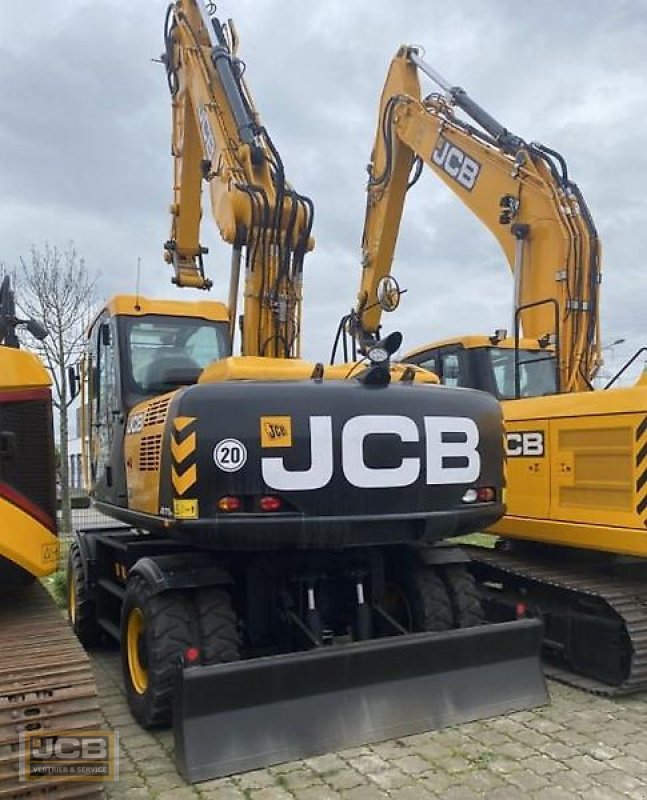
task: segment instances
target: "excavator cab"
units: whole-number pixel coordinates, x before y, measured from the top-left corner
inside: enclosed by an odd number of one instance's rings
[[[557,394],[559,390],[557,362],[554,350],[549,346],[532,339],[521,339],[517,348],[514,339],[505,337],[505,331],[500,331],[491,336],[472,336],[429,344],[405,354],[401,361],[419,366],[438,375],[442,384],[447,386],[480,389],[488,392],[501,400],[507,400]]]
[[[135,405],[152,397],[165,394],[196,382],[206,365],[229,355],[231,350],[228,327],[228,312],[222,304],[213,302],[182,303],[169,301],[157,301],[122,295],[113,298],[92,323],[84,362],[82,387],[84,395],[82,406],[86,439],[93,441],[88,466],[96,497],[123,507],[127,504],[127,491],[122,471],[113,469],[113,464],[123,461],[123,443],[128,413]]]

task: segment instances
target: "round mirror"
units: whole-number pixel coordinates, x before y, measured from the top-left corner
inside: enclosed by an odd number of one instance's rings
[[[383,311],[387,312],[391,312],[397,309],[399,305],[402,292],[396,279],[392,275],[388,275],[381,278],[377,286],[377,296],[378,302]]]

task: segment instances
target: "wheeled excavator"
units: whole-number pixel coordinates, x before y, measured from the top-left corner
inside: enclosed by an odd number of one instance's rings
[[[503,514],[503,427],[497,400],[486,393],[443,388],[428,371],[390,363],[402,337],[395,332],[372,344],[363,360],[333,368],[299,359],[302,273],[305,255],[312,246],[313,203],[287,182],[283,161],[250,98],[233,23],[222,25],[213,7],[198,0],[177,0],[166,12],[164,62],[172,102],[174,179],[170,237],[164,248],[177,287],[210,288],[200,236],[201,196],[204,185],[221,238],[232,247],[229,303],[119,296],[110,300],[91,326],[79,380],[86,423],[86,465],[96,507],[122,525],[78,532],[70,553],[68,588],[69,615],[79,639],[88,647],[107,637],[120,643],[127,700],[135,719],[146,728],[173,723],[177,769],[191,782],[546,702],[539,660],[540,626],[534,619],[485,624],[463,552],[443,542],[449,536],[491,524]],[[231,355],[236,331],[241,337],[241,356]],[[242,282],[242,315],[236,310]]]
[[[612,693],[634,691],[647,686],[647,382],[643,376],[634,387],[593,390],[592,380],[601,363],[599,338],[600,244],[594,222],[579,187],[570,179],[565,159],[554,149],[514,136],[459,87],[453,86],[422,59],[418,48],[402,46],[391,63],[381,99],[378,125],[369,172],[367,205],[362,243],[362,282],[357,304],[345,323],[360,345],[377,339],[382,310],[397,307],[401,290],[390,273],[407,191],[427,165],[487,227],[502,248],[514,279],[512,331],[449,339],[424,345],[404,355],[401,361],[430,369],[447,386],[485,389],[502,401],[506,431],[507,466],[506,515],[488,529],[501,537],[496,550],[472,550],[474,568],[493,618],[524,612],[541,617],[545,625],[544,652],[550,660],[552,674],[586,688]],[[439,90],[422,97],[420,73],[430,78]]]
[[[22,326],[39,339],[47,333],[37,321],[18,318],[9,276],[4,276],[0,288],[0,797],[48,797],[57,798],[97,796],[101,785],[32,774],[30,782],[20,776],[20,749],[25,736],[53,738],[59,733],[97,729],[99,722],[97,691],[88,658],[65,623],[55,603],[38,579],[52,574],[58,568],[59,548],[56,525],[55,467],[50,378],[36,355],[20,349],[16,327]]]

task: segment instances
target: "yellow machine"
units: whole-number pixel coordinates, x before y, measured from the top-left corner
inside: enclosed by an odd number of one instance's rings
[[[9,278],[5,277],[0,288],[0,356],[1,360],[0,399],[0,552],[0,583],[4,589],[31,583],[34,578],[51,574],[58,566],[58,540],[56,530],[55,474],[50,385],[51,381],[40,361],[32,354],[18,349],[19,343],[15,331],[18,322]],[[31,453],[31,458],[21,458],[21,450]]]
[[[67,783],[56,776],[26,783],[20,781],[18,757],[21,735],[29,734],[51,739],[60,731],[91,729],[98,726],[98,708],[94,680],[87,657],[65,624],[55,603],[37,579],[52,574],[58,567],[59,547],[56,528],[55,472],[50,379],[36,355],[20,350],[15,328],[22,323],[34,335],[43,337],[45,331],[34,320],[18,320],[9,278],[5,277],[0,287],[0,629],[2,633],[2,649],[0,653],[0,796],[29,798],[43,795],[55,798],[94,796],[99,789],[98,784]]]
[[[505,537],[506,552],[474,554],[482,584],[500,589],[490,594],[491,608],[528,606],[545,620],[545,650],[560,665],[587,677],[568,679],[588,686],[591,678],[609,685],[604,691],[629,691],[645,686],[647,679],[647,643],[644,639],[646,584],[635,580],[643,571],[647,554],[647,386],[643,379],[633,388],[592,391],[592,381],[601,362],[599,340],[600,243],[581,191],[569,178],[566,162],[558,152],[536,143],[529,144],[507,131],[460,88],[452,86],[423,61],[415,47],[402,47],[393,60],[385,83],[369,175],[367,209],[362,244],[362,283],[357,305],[347,321],[360,344],[376,338],[382,309],[397,307],[400,289],[389,274],[407,190],[427,165],[493,233],[503,250],[514,279],[512,334],[500,329],[490,336],[468,336],[427,344],[407,353],[401,360],[434,371],[444,385],[485,389],[503,401],[507,441],[507,513],[490,530]],[[421,98],[419,71],[429,76],[443,91]]]
[[[402,338],[394,333],[368,348],[366,361],[334,368],[299,360],[302,265],[312,244],[313,204],[287,182],[282,161],[251,100],[232,22],[224,26],[200,0],[180,0],[169,7],[165,29],[165,63],[173,110],[174,195],[171,238],[164,247],[178,286],[208,288],[199,236],[203,182],[222,238],[233,247],[229,304],[119,296],[109,301],[91,326],[81,383],[86,420],[87,466],[96,506],[125,526],[78,532],[70,553],[69,616],[80,639],[89,646],[106,635],[120,641],[126,694],[133,716],[146,728],[174,722],[177,767],[188,780],[198,780],[543,702],[546,698],[538,657],[540,625],[532,619],[484,626],[476,588],[459,549],[439,544],[449,536],[491,524],[502,515],[503,427],[497,400],[483,392],[455,392],[424,370],[389,363]],[[242,356],[231,356],[235,330],[240,329]],[[243,293],[242,317],[236,319],[239,282]]]

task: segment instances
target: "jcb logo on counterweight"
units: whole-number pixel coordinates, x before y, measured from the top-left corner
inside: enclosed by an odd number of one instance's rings
[[[506,432],[506,450],[508,457],[543,457],[545,452],[544,447],[544,435],[542,431],[518,431],[518,432]]]
[[[426,485],[439,485],[471,483],[480,476],[481,459],[478,451],[479,431],[473,419],[459,417],[423,417],[422,430],[413,419],[399,415],[360,415],[347,420],[341,430],[340,458],[343,474],[349,484],[358,488],[392,488],[409,486],[417,481],[424,464]],[[335,461],[332,418],[328,416],[314,416],[309,418],[310,467],[304,470],[286,469],[284,456],[260,458],[263,481],[271,488],[282,491],[304,491],[320,489],[329,484],[333,477]],[[425,443],[418,450],[418,455],[411,454],[397,458],[395,466],[379,467],[367,465],[365,455],[365,441],[375,435],[386,435],[402,443]]]
[[[432,154],[432,161],[464,188],[471,191],[474,187],[480,171],[480,164],[465,153],[459,148],[448,140],[441,136],[438,141],[435,149]]]
[[[260,419],[261,431],[261,446],[267,448],[292,447],[292,421],[290,416],[265,416]]]

